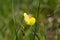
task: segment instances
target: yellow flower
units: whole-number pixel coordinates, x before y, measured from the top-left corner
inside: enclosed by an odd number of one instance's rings
[[[36,21],[37,20],[33,17],[29,17],[31,16],[27,15],[27,13],[24,13],[24,20],[26,23],[26,24],[30,25],[34,25]]]

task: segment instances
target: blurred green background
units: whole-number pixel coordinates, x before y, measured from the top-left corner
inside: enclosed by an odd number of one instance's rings
[[[0,0],[0,40],[60,40],[60,0]],[[26,24],[24,21],[24,17],[22,16],[24,13],[25,12],[28,14],[30,14],[36,18],[36,23],[35,24],[31,26]]]

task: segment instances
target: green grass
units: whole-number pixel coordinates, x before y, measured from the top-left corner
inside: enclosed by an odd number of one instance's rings
[[[60,5],[59,7],[60,3],[60,0],[0,0],[0,40],[48,40],[46,39],[50,40],[48,38],[49,34],[48,36],[47,31],[50,31],[46,29],[50,29],[52,33],[53,32],[55,31],[55,34],[57,30],[57,34],[55,35],[57,35],[56,39],[55,39],[54,38],[54,36],[52,40],[60,40],[60,33],[58,31],[59,25],[60,27],[60,22],[56,21],[53,21],[56,20],[59,18],[60,18],[60,10],[59,12],[60,8]],[[31,14],[32,16],[36,18],[36,23],[32,26],[27,25],[24,20],[24,17],[22,16],[25,11],[27,14]],[[50,17],[54,19],[54,20],[50,23],[48,19],[49,17],[50,19]],[[52,24],[51,26],[49,25]]]

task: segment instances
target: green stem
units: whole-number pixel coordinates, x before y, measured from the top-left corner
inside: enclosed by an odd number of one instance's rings
[[[60,31],[59,33],[60,29],[60,28],[57,28],[57,40],[60,40]],[[59,25],[58,24],[58,26],[59,26]]]
[[[58,34],[58,40],[60,40],[60,34]]]
[[[39,39],[37,40],[40,40],[40,38],[36,33],[36,37]]]
[[[46,39],[46,35],[45,28],[45,24],[43,27],[39,27],[41,28],[40,31],[41,31],[40,35],[42,36],[42,40],[47,40]],[[39,18],[40,10],[40,1],[42,0],[39,0],[39,4],[37,14],[36,20],[37,18],[37,22],[36,26],[38,26],[39,22]],[[45,39],[43,39],[43,38],[44,38]],[[41,39],[40,38],[40,40],[41,40]]]
[[[14,13],[14,0],[12,0],[12,15],[14,23],[15,30],[16,40],[18,40],[17,32],[16,28],[17,26],[16,25],[16,21]]]
[[[39,17],[40,5],[40,0],[39,0],[39,4],[36,15],[36,23],[34,29],[35,29],[34,32],[34,36],[33,40],[35,40],[36,32],[38,31],[36,31],[39,23],[38,19],[39,21]]]
[[[46,40],[46,37],[45,26],[42,26],[41,28],[41,32],[42,40]]]

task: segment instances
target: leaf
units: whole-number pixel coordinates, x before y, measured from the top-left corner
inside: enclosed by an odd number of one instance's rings
[[[17,34],[18,35],[18,39],[21,40],[23,40],[23,33],[20,29]]]
[[[10,38],[11,40],[15,40],[16,34],[16,27],[12,18],[9,23],[9,27],[11,34]]]
[[[0,33],[0,40],[3,40],[3,36],[1,32]]]

